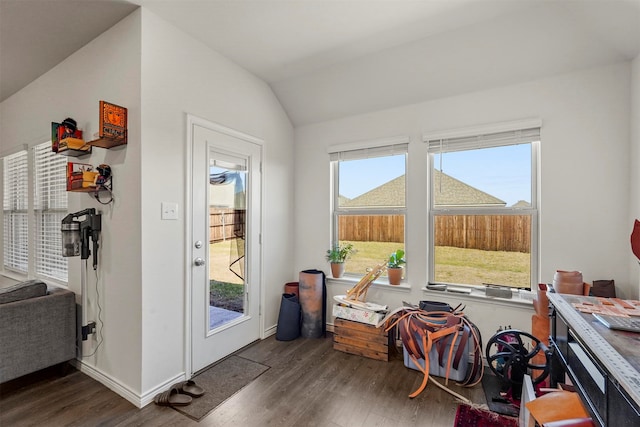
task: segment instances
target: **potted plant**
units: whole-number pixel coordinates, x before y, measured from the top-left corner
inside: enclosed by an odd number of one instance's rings
[[[406,264],[406,260],[404,258],[405,253],[403,249],[399,249],[391,254],[387,262],[387,272],[389,284],[394,285],[399,285],[401,281],[402,277],[403,265]]]
[[[335,279],[343,276],[344,270],[344,265],[345,261],[349,259],[351,255],[355,253],[356,251],[351,243],[345,243],[341,245],[336,243],[332,247],[331,249],[327,250],[326,259],[331,265],[332,275]]]

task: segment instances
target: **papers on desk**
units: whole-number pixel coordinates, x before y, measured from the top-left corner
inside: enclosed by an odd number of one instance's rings
[[[575,309],[583,313],[625,317],[636,316],[640,317],[640,301],[634,300],[624,300],[616,298],[606,298],[598,297],[596,298],[585,298],[579,302],[575,302],[571,304]]]

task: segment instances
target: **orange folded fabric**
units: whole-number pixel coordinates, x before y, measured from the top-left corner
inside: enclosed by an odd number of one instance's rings
[[[577,393],[566,391],[550,392],[525,404],[536,421],[541,425],[547,423],[554,421],[578,418],[588,418],[589,414],[585,410]]]

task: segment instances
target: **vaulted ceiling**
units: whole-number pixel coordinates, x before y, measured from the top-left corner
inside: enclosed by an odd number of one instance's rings
[[[222,54],[270,84],[295,126],[545,77],[574,70],[633,59],[640,54],[640,0],[334,0],[207,0],[0,0],[0,99],[4,100],[38,77],[141,5]]]

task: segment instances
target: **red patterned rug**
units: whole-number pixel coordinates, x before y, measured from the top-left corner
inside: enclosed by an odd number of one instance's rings
[[[475,408],[468,405],[460,404],[457,409],[454,425],[454,427],[518,427],[518,419],[501,415],[497,413]]]

